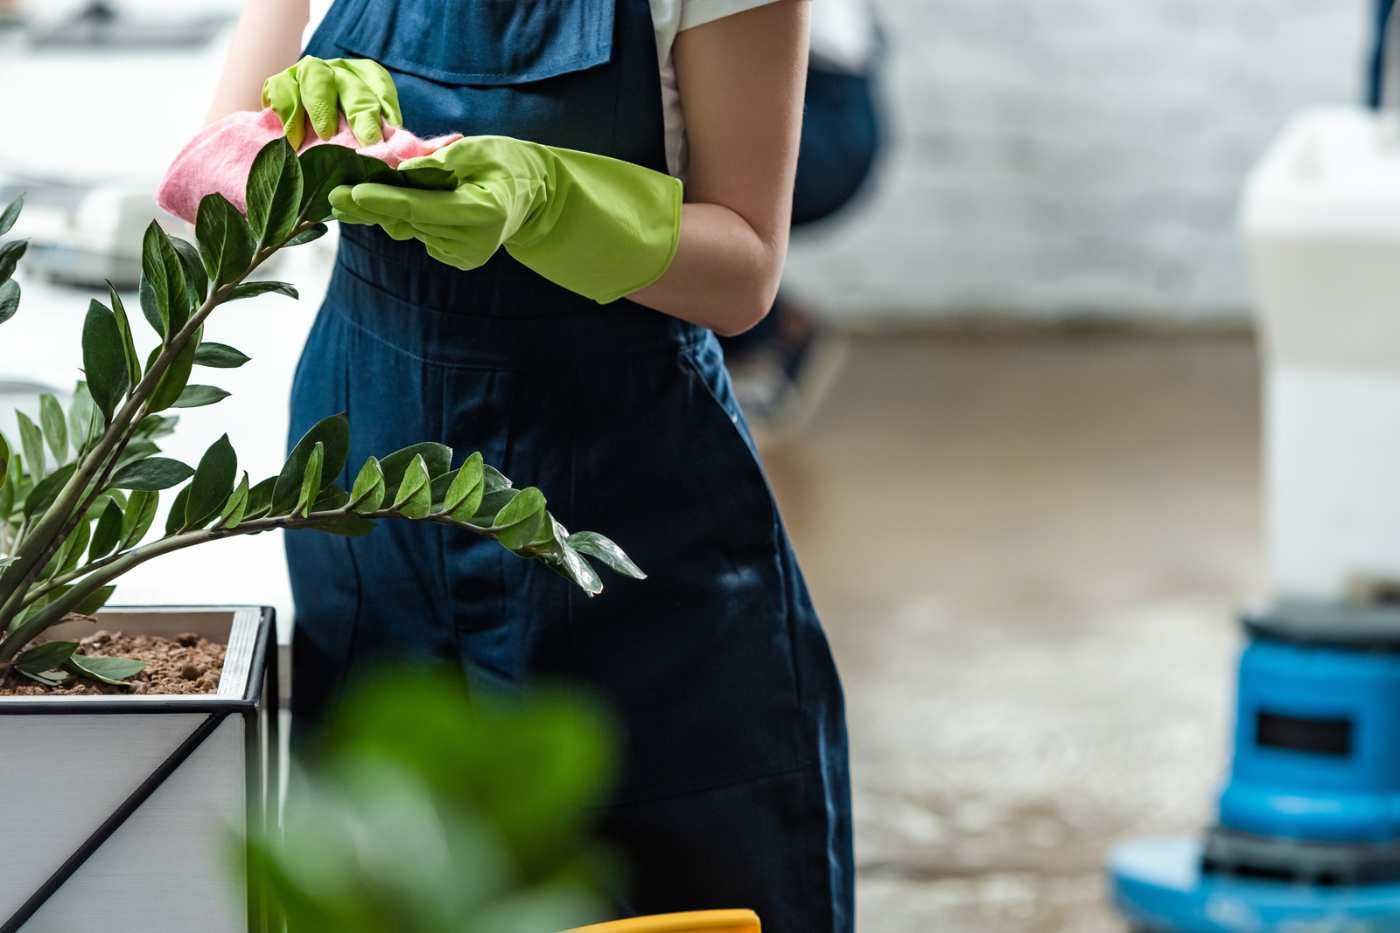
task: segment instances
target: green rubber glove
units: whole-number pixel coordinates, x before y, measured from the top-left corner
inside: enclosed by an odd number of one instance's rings
[[[426,191],[375,183],[336,187],[329,196],[335,217],[343,222],[380,225],[392,238],[420,240],[434,259],[463,270],[480,267],[502,246],[518,261],[558,285],[605,304],[652,284],[663,275],[674,257],[679,237],[683,185],[679,179],[617,159],[497,136],[466,137],[431,155],[402,162],[401,171],[427,165],[450,169],[459,184],[454,191]]]
[[[295,65],[267,79],[262,90],[262,104],[275,110],[282,121],[287,138],[294,148],[300,148],[305,138],[305,123],[308,119],[319,138],[326,140],[338,133],[340,113],[344,113],[355,137],[363,146],[382,141],[381,120],[400,127],[403,122],[395,86],[389,73],[376,62],[366,59],[321,59],[307,55]]]

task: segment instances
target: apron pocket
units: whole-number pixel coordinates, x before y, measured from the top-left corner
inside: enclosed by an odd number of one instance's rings
[[[744,508],[749,519],[735,527],[751,529],[755,535],[729,543],[740,550],[735,556],[741,562],[757,560],[777,567],[776,555],[780,541],[777,509],[755,449],[746,431],[739,426],[743,420],[716,349],[685,350],[679,356],[682,372],[699,387],[705,402],[697,407],[693,427],[697,450],[712,463],[701,474],[710,489],[711,500],[731,508]],[[782,582],[779,577],[777,589],[782,590]]]
[[[360,0],[358,10],[351,12],[351,25],[335,43],[352,55],[374,59],[389,68],[447,84],[489,86],[523,84],[592,68],[611,60],[615,0],[427,0],[389,4]]]

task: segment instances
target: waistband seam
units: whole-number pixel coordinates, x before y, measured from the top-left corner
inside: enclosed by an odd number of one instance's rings
[[[540,321],[557,320],[562,315],[521,315],[513,314],[507,317],[459,314],[441,306],[430,304],[421,304],[396,294],[354,268],[345,256],[345,251],[337,250],[336,265],[361,284],[390,299],[417,308],[425,309],[439,315],[481,320]],[[363,250],[379,261],[392,263],[396,260],[358,242],[348,240],[354,248]],[[599,311],[605,309],[606,305],[597,304],[590,301]],[[659,310],[651,312],[665,317]]]
[[[398,343],[358,320],[344,309],[341,301],[327,300],[323,306],[354,330],[390,350],[422,364],[456,370],[485,372],[498,371],[519,371],[529,368],[523,365],[512,365],[515,360],[505,354],[497,360],[470,362],[429,357]],[[699,325],[689,325],[683,329],[672,329],[646,346],[620,347],[609,352],[594,348],[589,351],[592,355],[628,355],[649,351],[679,354],[693,353],[701,348],[710,332]],[[338,255],[336,271],[348,275],[355,284],[366,288],[387,299],[412,308],[425,310],[440,317],[485,322],[534,322],[543,324],[556,319],[549,316],[509,318],[461,315],[409,301],[391,292],[357,272]],[[532,359],[546,359],[553,354],[531,354],[520,357],[520,363]],[[671,325],[688,323],[672,318]],[[662,312],[645,309],[650,313],[665,317]],[[569,352],[563,351],[558,356],[569,357]]]
[[[484,372],[514,372],[516,368],[508,365],[487,362],[473,363],[441,360],[424,356],[389,340],[382,335],[367,327],[344,312],[332,302],[327,302],[327,309],[346,325],[365,337],[393,352],[426,366],[450,370]]]

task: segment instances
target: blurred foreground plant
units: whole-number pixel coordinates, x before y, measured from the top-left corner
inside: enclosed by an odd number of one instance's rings
[[[348,421],[342,413],[325,418],[301,439],[278,474],[251,483],[226,435],[213,442],[195,467],[159,455],[158,439],[171,432],[177,419],[164,411],[215,404],[229,394],[219,387],[190,382],[195,367],[234,368],[249,361],[234,347],[203,340],[204,322],[223,304],[270,293],[297,297],[291,284],[247,279],[280,249],[310,242],[325,234],[329,192],[338,185],[370,180],[430,188],[454,185],[449,172],[427,167],[402,173],[338,145],[316,146],[298,156],[283,138],[264,146],[251,167],[246,190],[246,216],[218,193],[199,204],[195,244],[168,235],[153,221],[144,234],[140,310],[160,341],[148,354],[137,353],[131,322],[116,289],[90,303],[82,333],[84,380],[66,411],[52,395],[40,397],[38,424],[20,412],[18,445],[0,435],[0,666],[51,686],[77,676],[118,684],[141,670],[138,661],[80,656],[73,642],[51,642],[26,648],[36,637],[71,614],[92,615],[112,596],[112,581],[141,563],[172,551],[231,536],[289,527],[350,536],[368,533],[383,518],[441,523],[491,538],[521,557],[538,559],[594,596],[603,586],[588,557],[630,577],[644,576],[615,544],[595,532],[569,533],[548,511],[538,488],[517,489],[475,452],[453,470],[451,448],[428,441],[364,462],[348,491],[336,484],[349,455]],[[0,241],[0,324],[15,316],[22,295],[13,275],[27,243]],[[171,503],[162,536],[143,544],[156,516],[160,492],[181,486]],[[0,213],[0,238],[10,231],[22,208],[18,200]]]
[[[291,788],[285,829],[248,840],[248,881],[286,921],[289,933],[551,933],[599,918],[604,906],[598,894],[612,880],[613,860],[591,837],[586,808],[600,802],[613,772],[612,732],[601,713],[571,697],[542,695],[512,703],[468,696],[461,677],[399,670],[384,672],[352,693],[332,722],[313,771],[299,776]]]

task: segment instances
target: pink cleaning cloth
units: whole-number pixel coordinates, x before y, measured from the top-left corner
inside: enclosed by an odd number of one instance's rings
[[[283,126],[276,113],[269,108],[259,112],[250,111],[234,113],[204,128],[181,151],[169,168],[157,191],[157,202],[162,209],[193,224],[200,200],[210,193],[219,192],[241,212],[246,212],[245,193],[246,180],[256,155],[264,145],[283,134]],[[302,151],[315,145],[332,144],[355,149],[362,154],[379,159],[392,168],[409,159],[430,154],[461,138],[461,134],[450,134],[425,140],[404,129],[385,125],[383,142],[360,147],[342,115],[339,132],[329,140],[322,141],[309,129]]]

